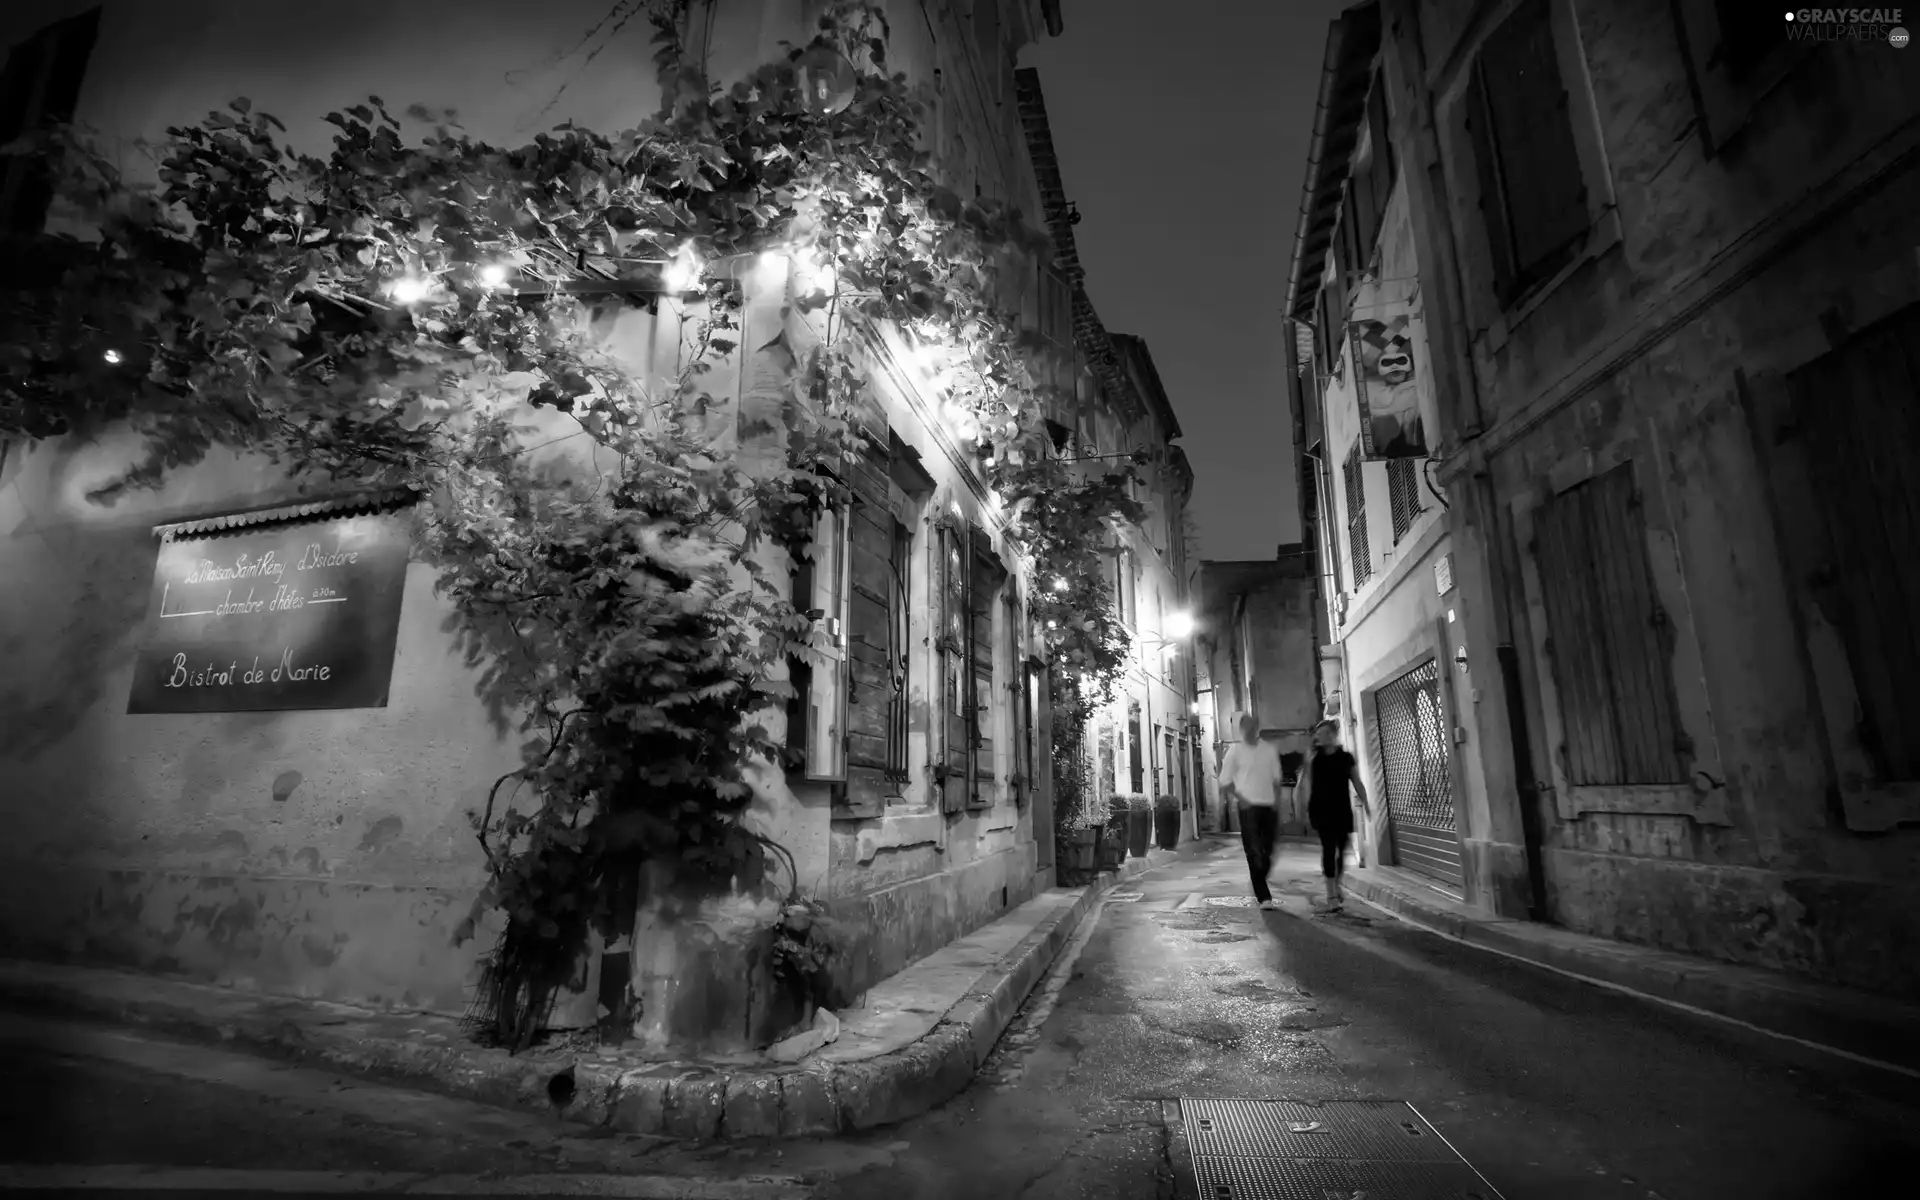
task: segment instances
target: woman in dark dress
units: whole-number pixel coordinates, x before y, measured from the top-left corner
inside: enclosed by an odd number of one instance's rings
[[[1371,815],[1366,790],[1357,773],[1356,760],[1340,745],[1338,722],[1324,721],[1314,730],[1314,756],[1301,776],[1301,785],[1307,793],[1302,802],[1309,822],[1321,839],[1322,863],[1326,886],[1326,910],[1332,912],[1341,911],[1344,899],[1340,882],[1346,850],[1354,831],[1353,798],[1357,798],[1362,808]]]

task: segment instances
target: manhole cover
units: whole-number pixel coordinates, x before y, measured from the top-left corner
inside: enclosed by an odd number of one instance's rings
[[[1201,1200],[1499,1200],[1498,1194],[1467,1164],[1413,1163],[1207,1156],[1196,1155],[1193,1162]]]
[[[1224,1099],[1181,1099],[1182,1119],[1202,1200],[1500,1200],[1497,1192],[1408,1104],[1397,1102],[1331,1102],[1322,1104]]]
[[[1194,1154],[1296,1158],[1325,1158],[1459,1163],[1459,1156],[1411,1107],[1403,1103],[1333,1102],[1315,1105],[1276,1101],[1220,1100],[1182,1100],[1183,1117]]]
[[[1214,907],[1244,908],[1253,907],[1254,901],[1252,897],[1242,896],[1225,896],[1223,897],[1205,897],[1202,902]]]

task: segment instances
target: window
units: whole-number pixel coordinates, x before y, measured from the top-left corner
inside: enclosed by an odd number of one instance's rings
[[[820,514],[810,549],[794,570],[794,596],[803,598],[814,627],[795,669],[798,740],[794,745],[804,753],[804,774],[808,780],[845,781],[847,747],[848,588],[847,571],[848,511],[840,508]]]
[[[1420,494],[1419,464],[1426,460],[1404,459],[1392,459],[1386,463],[1394,541],[1396,545],[1405,538],[1424,509]]]
[[[1011,790],[1016,801],[1022,799],[1034,779],[1031,752],[1031,710],[1029,706],[1029,681],[1024,652],[1026,622],[1024,606],[1016,588],[1010,585],[1004,588],[1004,623],[1008,673],[1005,687],[1009,708]]]
[[[1007,576],[984,531],[977,526],[970,529],[971,558],[967,605],[968,618],[965,627],[967,672],[965,701],[968,739],[966,769],[969,780],[968,805],[973,808],[985,808],[994,804],[996,782],[994,740],[997,706],[993,703],[995,670],[994,600]]]
[[[0,71],[0,146],[52,124],[73,121],[85,72],[98,31],[101,9],[95,8],[80,15],[48,26],[13,47]],[[0,158],[0,229],[21,233],[36,233],[43,227],[53,192],[45,163],[32,156]]]
[[[1915,565],[1915,547],[1920,544],[1920,473],[1913,470],[1911,449],[1920,437],[1920,306],[1912,307],[1853,336],[1836,349],[1787,376],[1784,419],[1769,422],[1776,432],[1771,456],[1797,455],[1799,487],[1790,489],[1786,471],[1771,466],[1784,554],[1806,594],[1802,602],[1835,632],[1843,653],[1820,683],[1823,693],[1847,697],[1828,721],[1843,756],[1865,767],[1853,773],[1884,783],[1920,781],[1920,709],[1912,685],[1920,675],[1920,572]],[[1850,675],[1850,690],[1829,681]]]
[[[1367,148],[1364,154],[1352,164],[1341,221],[1346,230],[1341,243],[1348,257],[1347,271],[1363,271],[1371,264],[1395,176],[1395,161],[1389,138],[1388,115],[1384,77],[1376,73],[1371,85],[1366,114]]]
[[[1719,29],[1719,44],[1708,61],[1725,68],[1732,79],[1742,81],[1748,79],[1775,50],[1787,44],[1786,23],[1771,12],[1753,4],[1750,0],[1714,0],[1714,13]]]
[[[1130,782],[1129,792],[1133,794],[1144,793],[1145,786],[1144,744],[1141,707],[1137,700],[1130,700],[1128,706],[1128,739]]]
[[[1488,36],[1470,73],[1467,96],[1467,121],[1479,174],[1481,208],[1494,265],[1495,289],[1500,305],[1507,306],[1569,262],[1591,224],[1584,175],[1574,137],[1569,94],[1561,77],[1548,0],[1527,0]]]
[[[1546,651],[1558,698],[1564,741],[1560,753],[1569,784],[1575,786],[1680,785],[1690,781],[1689,750],[1678,720],[1671,666],[1674,649],[1673,626],[1653,587],[1641,508],[1629,462],[1560,494],[1536,512],[1534,549],[1546,614]]]
[[[968,707],[972,692],[971,673],[966,667],[970,623],[968,619],[971,579],[964,531],[948,520],[941,525],[938,550],[940,567],[938,573],[940,625],[938,640],[940,666],[941,726],[935,754],[936,776],[941,780],[942,808],[951,814],[967,807],[972,724]]]
[[[913,529],[907,522],[894,517],[889,561],[888,626],[888,706],[885,774],[890,781],[903,782],[908,779],[908,750],[910,738],[911,626],[910,590]]]
[[[1714,154],[1746,126],[1757,104],[1806,56],[1793,47],[1787,24],[1778,13],[1742,0],[1674,0],[1678,38],[1687,60],[1703,138],[1708,154]]]
[[[1373,565],[1368,533],[1363,471],[1365,464],[1357,441],[1348,457],[1344,472],[1349,550],[1355,591],[1372,579]]]

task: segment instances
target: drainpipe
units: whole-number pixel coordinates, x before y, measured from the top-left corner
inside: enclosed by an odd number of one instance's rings
[[[1314,556],[1308,572],[1310,612],[1325,612],[1325,596],[1321,587],[1322,574],[1319,529],[1325,515],[1317,501],[1318,479],[1317,458],[1306,448],[1306,386],[1298,359],[1298,341],[1290,331],[1283,337],[1294,445],[1297,454],[1296,469],[1297,505],[1301,520],[1301,545]],[[1313,628],[1312,673],[1316,702],[1324,696],[1324,682],[1319,649],[1318,620]],[[1315,463],[1313,476],[1305,469],[1310,461]]]

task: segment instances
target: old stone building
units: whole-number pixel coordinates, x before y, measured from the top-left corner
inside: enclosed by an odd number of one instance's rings
[[[441,1012],[462,1009],[484,939],[455,944],[484,876],[470,821],[494,779],[517,764],[517,735],[492,723],[442,625],[448,611],[385,498],[345,497],[255,461],[220,455],[155,492],[103,507],[85,494],[129,461],[131,438],[11,446],[0,460],[0,638],[11,667],[0,676],[0,805],[16,831],[0,855],[0,943],[5,952],[179,973],[247,988]],[[873,383],[885,413],[868,459],[855,473],[856,506],[822,529],[820,566],[805,577],[827,631],[807,682],[808,714],[790,733],[808,752],[805,770],[764,782],[752,819],[793,853],[802,887],[829,905],[848,932],[838,983],[851,995],[1052,885],[1052,858],[1040,721],[1046,689],[1024,610],[1035,581],[1004,537],[1004,519],[964,435],[933,401],[932,366],[879,329]],[[296,147],[325,147],[324,112],[378,93],[394,107],[452,108],[473,137],[514,145],[563,120],[610,131],[636,124],[659,105],[647,31],[606,32],[604,3],[336,4],[322,22],[302,10],[239,3],[173,4],[13,5],[0,20],[10,79],[31,81],[24,110],[0,113],[9,130],[43,116],[75,116],[101,130],[137,171],[136,137],[154,138],[241,95],[286,121]],[[323,710],[156,712],[128,703],[137,660],[155,635],[156,553],[217,534],[330,538],[356,521],[378,523],[392,552],[390,675],[356,705]],[[1021,46],[1061,27],[1051,0],[961,0],[896,6],[890,63],[934,90],[929,140],[939,172],[956,190],[1046,212],[1024,130],[1013,61]],[[665,1048],[727,1050],[770,1038],[762,946],[772,901],[757,895],[673,904],[671,879],[652,879],[630,965],[645,1043]],[[725,80],[803,40],[805,4],[725,0],[691,6],[711,75]],[[626,311],[607,335],[645,369],[674,370],[677,309]],[[1074,306],[1055,264],[1022,266],[1028,322],[1065,346],[1074,345]],[[781,328],[792,263],[766,262],[744,284],[748,327]],[[768,377],[764,362],[736,353],[726,375],[745,412]],[[44,211],[21,202],[9,215],[33,225]]]
[[[1171,801],[1181,809],[1183,838],[1195,837],[1202,748],[1194,703],[1196,692],[1191,594],[1192,572],[1186,541],[1186,510],[1195,479],[1183,449],[1175,444],[1182,431],[1144,339],[1107,330],[1088,296],[1071,229],[1078,218],[1060,179],[1037,71],[1018,71],[1023,119],[1056,252],[1055,279],[1082,373],[1073,386],[1080,402],[1076,413],[1063,413],[1054,432],[1057,444],[1088,473],[1130,468],[1132,494],[1146,512],[1140,527],[1124,531],[1112,546],[1112,595],[1131,640],[1130,658],[1112,704],[1095,716],[1090,734],[1095,808],[1130,794]]]
[[[1317,598],[1314,548],[1294,543],[1281,546],[1274,561],[1204,561],[1196,574],[1197,654],[1200,665],[1202,723],[1206,731],[1206,783],[1212,785],[1202,827],[1225,831],[1238,829],[1234,812],[1219,806],[1216,775],[1227,748],[1240,737],[1239,722],[1249,712],[1259,719],[1262,740],[1272,742],[1290,773],[1296,772],[1310,748],[1313,727],[1321,720],[1323,707],[1317,680],[1318,656],[1324,633],[1324,609]],[[1304,814],[1295,810],[1290,793],[1282,797],[1282,832],[1304,833]]]
[[[1326,427],[1310,461],[1321,469],[1322,546],[1338,573],[1332,614],[1346,670],[1339,700],[1363,733],[1369,775],[1394,819],[1377,837],[1384,855],[1495,912],[1899,995],[1920,993],[1914,948],[1920,860],[1920,713],[1903,686],[1918,668],[1916,530],[1914,343],[1920,288],[1910,215],[1920,194],[1920,79],[1885,37],[1819,42],[1769,10],[1697,0],[1384,0],[1352,7],[1333,25],[1287,313],[1313,342],[1298,381]],[[1368,322],[1405,315],[1404,341]],[[1354,380],[1368,386],[1370,441]]]

